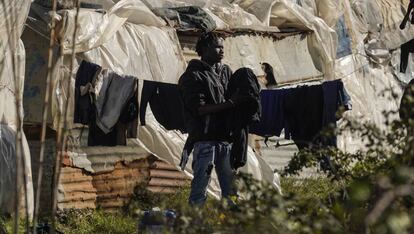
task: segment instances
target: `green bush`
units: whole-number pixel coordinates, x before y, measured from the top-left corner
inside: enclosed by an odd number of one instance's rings
[[[59,214],[58,224],[57,229],[62,232],[66,234],[81,234],[98,233],[119,234],[136,233],[137,227],[136,223],[136,218],[129,216],[121,214],[116,213],[110,214],[104,212],[100,210],[70,210],[63,213]]]

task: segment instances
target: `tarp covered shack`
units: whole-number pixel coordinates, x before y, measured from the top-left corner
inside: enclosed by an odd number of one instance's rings
[[[75,12],[67,1],[58,1],[61,10],[56,16],[59,22],[59,39],[63,53],[56,57],[54,75],[53,107],[49,120],[50,129],[57,126],[57,115],[65,106],[67,100],[70,104],[68,123],[70,127],[69,145],[59,189],[59,208],[102,206],[108,208],[120,207],[138,183],[145,181],[157,191],[168,191],[186,179],[176,169],[186,136],[177,131],[168,131],[156,121],[151,112],[147,111],[146,126],[139,126],[138,139],[129,139],[127,146],[105,147],[86,147],[87,131],[81,126],[73,124],[73,110],[75,77],[80,61],[86,60],[122,75],[135,76],[141,88],[144,80],[175,84],[186,65],[186,61],[195,56],[194,49],[196,34],[182,22],[159,17],[159,10],[172,7],[193,6],[201,7],[215,22],[217,31],[225,33],[225,60],[234,70],[243,66],[251,67],[257,75],[261,75],[260,62],[267,62],[273,65],[278,82],[286,85],[339,79],[343,81],[353,100],[354,109],[346,114],[382,124],[382,110],[397,109],[399,100],[391,101],[379,94],[388,87],[401,92],[400,81],[394,77],[407,77],[397,72],[398,68],[389,64],[399,64],[398,46],[414,38],[412,26],[404,31],[398,31],[399,22],[403,15],[401,2],[396,0],[379,0],[375,1],[355,0],[351,1],[339,0],[265,0],[261,1],[245,0],[228,1],[224,0],[203,1],[189,0],[176,1],[172,0],[144,1],[121,0],[116,2],[108,1],[84,1],[79,16],[79,29],[72,49]],[[48,1],[38,0],[31,5],[29,18],[23,36],[27,54],[24,101],[26,127],[34,134],[28,136],[32,155],[36,155],[38,126],[41,119],[40,107],[45,93],[44,83],[46,68],[47,29],[50,18]],[[255,178],[273,183],[274,175],[268,164],[250,151],[248,165],[243,170],[254,175]],[[363,144],[349,135],[339,136],[340,147],[345,150],[359,149]],[[73,49],[77,52],[74,70],[69,70],[70,54]],[[218,182],[214,179],[209,192],[218,196]],[[191,170],[188,166],[184,174],[191,177]],[[156,158],[161,159],[169,164],[157,163]],[[117,183],[107,184],[108,179],[113,179]],[[49,142],[53,145],[53,130]],[[71,88],[64,86],[71,80]],[[32,160],[36,165],[36,156]],[[50,147],[51,155],[54,147]]]

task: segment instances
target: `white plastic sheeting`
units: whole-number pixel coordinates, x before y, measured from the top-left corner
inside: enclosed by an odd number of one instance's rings
[[[378,0],[374,1],[368,0],[351,0],[351,4],[353,16],[352,20],[354,29],[359,33],[361,33],[363,37],[358,39],[361,40],[368,34],[372,37],[380,39],[385,45],[387,49],[396,49],[402,44],[414,38],[414,25],[408,23],[406,28],[400,31],[399,26],[404,16],[409,1],[407,0],[402,1],[398,0]]]
[[[280,84],[303,81],[313,79],[323,79],[323,74],[316,69],[312,61],[309,51],[307,40],[308,34],[299,34],[287,37],[277,41],[270,37],[247,35],[232,37],[227,37],[224,42],[224,63],[228,64],[234,71],[242,67],[247,67],[252,68],[256,75],[264,75],[260,63],[266,62],[273,66],[276,80]]]
[[[270,24],[271,9],[276,2],[276,0],[263,0],[259,1],[253,0],[236,0],[232,3],[237,4],[242,8],[248,12],[256,16],[265,26],[269,26]]]
[[[105,68],[109,68],[117,73],[125,75],[131,75],[144,80],[150,80],[167,83],[177,83],[180,76],[184,71],[186,66],[181,50],[175,30],[167,27],[161,28],[153,27],[142,25],[138,25],[127,23],[110,39],[99,47],[88,51],[79,56],[89,61],[95,62]]]
[[[129,75],[141,80],[150,80],[167,83],[177,83],[180,76],[184,71],[186,66],[181,50],[175,30],[171,28],[165,27],[160,28],[151,26],[140,25],[129,23],[125,23],[114,35],[100,46],[77,55],[78,60],[84,59],[111,70],[121,75]],[[71,74],[71,84],[74,88],[77,64],[75,64],[75,68],[70,74],[69,70],[70,60],[67,55],[58,71],[59,81],[54,91],[55,97],[52,101],[53,105],[52,114],[55,128],[58,123],[58,112],[63,113],[67,97],[67,75]],[[71,93],[69,102],[68,119],[69,124],[73,123],[73,93]]]
[[[276,26],[280,28],[289,27],[293,27],[305,30],[311,30],[313,33],[308,38],[308,43],[311,55],[316,68],[320,71],[324,73],[326,81],[335,79],[334,74],[334,66],[336,57],[337,39],[337,33],[320,18],[313,15],[308,11],[298,5],[286,0],[280,0],[273,6],[271,14],[270,23],[272,26]]]
[[[105,43],[115,36],[115,35],[122,27],[127,22],[151,26],[160,27],[165,25],[165,22],[153,14],[141,1],[129,0],[122,0],[113,5],[106,13],[96,12],[94,10],[86,9],[81,9],[78,20],[78,28],[75,46],[75,53],[85,52],[97,47]],[[75,21],[76,11],[72,10],[65,11],[66,16],[63,22],[61,36],[64,53],[70,54],[72,50],[73,33],[75,26]]]
[[[385,130],[385,124],[386,118],[383,114],[383,112],[397,111],[400,103],[399,99],[402,95],[402,91],[399,83],[394,77],[390,69],[386,67],[380,67],[374,68],[365,57],[350,55],[338,61],[337,68],[337,75],[343,78],[343,83],[351,98],[353,106],[352,110],[344,114],[352,119],[357,119],[363,122],[366,121],[372,123]],[[365,143],[348,132],[346,132],[338,137],[338,144],[339,148],[348,152],[354,152],[365,149]],[[389,116],[392,118],[398,118],[396,114]],[[393,96],[392,91],[397,96]]]
[[[303,4],[309,5],[308,10],[288,0],[274,1],[252,2],[247,0],[230,2],[217,0],[213,1],[158,1],[143,1],[150,8],[196,5],[204,8],[213,18],[220,29],[250,28],[249,29],[270,31],[274,32],[277,28],[270,28],[275,26],[286,27],[293,27],[300,30],[309,30],[313,32],[307,37],[308,48],[303,53],[310,53],[314,66],[319,72],[324,74],[325,79],[330,80],[334,79],[334,62],[336,57],[337,35],[322,19],[313,14],[319,14],[333,24],[337,19],[338,11],[331,11],[334,5],[333,0],[303,1]],[[149,11],[141,1],[121,0],[111,7],[106,14],[99,13],[92,10],[82,10],[79,19],[79,29],[75,45],[75,52],[87,52],[117,38],[117,42],[112,45],[128,43],[130,36],[118,31],[124,31],[128,20],[134,24],[138,23],[160,27],[156,16]],[[65,11],[66,16],[63,21],[63,33],[61,34],[64,51],[67,55],[71,50],[75,11]],[[297,79],[295,76],[285,77],[282,70],[282,80]],[[305,74],[305,78],[316,74]],[[312,7],[317,8],[311,12]],[[118,50],[116,54],[124,51]],[[142,11],[146,14],[138,14]],[[110,52],[114,55],[114,49]],[[146,70],[144,67],[144,78]]]
[[[384,112],[397,111],[399,107],[399,101],[402,91],[399,81],[395,77],[395,69],[400,66],[389,66],[390,55],[386,37],[386,28],[397,28],[400,20],[398,16],[401,9],[396,9],[395,6],[401,7],[401,3],[397,1],[390,3],[394,0],[386,1],[380,0],[376,1],[362,0],[354,0],[350,1],[342,1],[345,21],[350,36],[352,41],[353,54],[337,60],[335,67],[335,75],[336,79],[342,79],[344,85],[351,97],[353,105],[353,109],[345,113],[347,117],[376,124],[382,129],[386,129]],[[338,145],[340,149],[348,152],[352,152],[365,149],[365,143],[347,131],[338,137]],[[393,26],[387,26],[383,25],[385,15],[392,16]],[[398,44],[404,42],[399,32],[394,35],[393,43]],[[396,59],[394,54],[392,62],[395,65],[399,59]],[[399,118],[396,114],[390,118]],[[391,94],[391,91],[395,93],[396,97]],[[401,32],[406,35],[410,33]],[[340,121],[339,126],[343,125]]]
[[[266,25],[261,22],[256,16],[245,11],[237,4],[230,4],[220,3],[222,4],[214,3],[209,4],[205,7],[210,10],[221,19],[231,27],[229,28],[250,28],[263,29]]]
[[[11,0],[0,3],[0,16],[1,20],[0,25],[0,98],[1,102],[0,107],[0,118],[1,128],[3,140],[10,142],[15,142],[15,138],[11,139],[10,134],[18,128],[18,118],[23,119],[23,108],[16,110],[18,103],[22,108],[23,89],[24,85],[25,53],[23,44],[19,39],[22,32],[24,23],[28,14],[30,5],[30,1],[20,0]],[[30,162],[30,153],[28,149],[27,142],[23,133],[22,146],[24,159],[21,160],[26,162],[25,167],[27,183],[26,185],[28,201],[28,209],[30,216],[33,211],[33,191]],[[0,146],[0,157],[4,157],[0,164],[1,178],[6,184],[10,182],[5,175],[15,173],[15,167],[11,166],[14,160],[8,161],[11,157],[16,157],[15,152],[6,151]],[[9,195],[16,196],[13,190],[0,188],[0,205],[10,205]],[[12,212],[11,206],[0,208],[4,212]],[[24,201],[22,196],[20,201]]]
[[[262,1],[242,0],[236,0],[237,3],[249,12],[258,17],[267,26],[275,26],[279,28],[293,28],[303,30],[309,30],[313,32],[307,39],[308,40],[309,50],[315,66],[319,71],[325,74],[325,80],[331,80],[335,79],[334,74],[334,66],[336,57],[337,39],[337,35],[333,28],[341,14],[341,4],[335,0],[317,0],[319,1],[307,0],[296,1],[288,0],[266,0]]]
[[[177,1],[171,0],[147,0],[143,2],[145,2],[151,9],[155,8],[168,7],[191,6],[192,5],[201,7],[207,10],[207,11],[213,18],[216,22],[219,21],[218,28],[221,29],[226,29],[222,26],[227,26],[230,28],[252,28],[259,29],[267,26],[254,15],[246,11],[237,4],[232,4],[225,0],[211,0],[207,1],[197,0],[181,0]],[[221,23],[224,21],[225,25]]]

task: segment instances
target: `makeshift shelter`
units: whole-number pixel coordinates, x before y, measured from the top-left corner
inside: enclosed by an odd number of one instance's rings
[[[396,31],[402,13],[400,8],[393,8],[391,13],[387,12],[389,5],[402,6],[395,0],[377,1],[309,0],[305,1],[273,0],[256,1],[250,0],[222,1],[172,0],[144,1],[121,0],[117,2],[85,0],[79,14],[77,35],[72,49],[76,11],[61,1],[59,14],[55,16],[58,21],[59,39],[62,55],[56,47],[54,78],[53,105],[49,120],[49,128],[55,128],[58,124],[58,113],[62,113],[68,100],[68,125],[70,130],[68,147],[59,188],[59,208],[81,208],[101,206],[108,209],[118,208],[125,203],[136,185],[144,182],[152,191],[167,192],[185,183],[191,176],[190,162],[183,175],[177,168],[186,136],[178,131],[169,131],[156,120],[151,111],[147,111],[145,126],[139,126],[138,139],[129,139],[126,146],[106,147],[88,147],[86,143],[87,133],[82,126],[73,123],[74,89],[76,73],[79,63],[83,60],[94,63],[124,76],[135,76],[139,81],[139,96],[144,80],[175,84],[186,67],[186,62],[195,56],[194,47],[199,31],[185,25],[181,18],[165,17],[158,10],[172,7],[195,6],[202,8],[214,21],[217,31],[225,35],[225,61],[233,70],[245,66],[251,67],[257,75],[261,75],[260,62],[268,62],[273,66],[279,83],[285,85],[298,85],[311,81],[323,82],[329,80],[342,79],[351,96],[355,108],[347,114],[383,125],[382,110],[396,110],[399,100],[393,102],[379,95],[386,87],[401,93],[400,83],[394,78],[395,68],[379,61],[391,59],[398,61],[397,54],[389,52],[414,37],[410,26],[406,32]],[[45,94],[44,81],[46,70],[47,26],[50,19],[48,2],[40,0],[33,2],[23,39],[28,53],[24,102],[25,112],[25,123],[32,133],[29,137],[32,155],[36,155],[39,147],[38,126],[41,120],[40,107]],[[278,189],[277,178],[268,164],[249,150],[247,165],[241,171],[253,174],[254,178],[271,183]],[[339,148],[346,150],[356,150],[362,148],[362,143],[348,135],[341,135],[339,139]],[[218,181],[214,177],[209,189],[213,196],[219,196]],[[73,49],[77,54],[74,69],[70,71],[69,66]],[[54,144],[53,130],[48,141],[49,146]],[[49,155],[53,154],[53,147],[49,147]],[[71,88],[66,87],[69,79]]]
[[[56,56],[54,75],[57,79],[52,99],[53,107],[49,121],[51,129],[57,126],[57,113],[65,107],[67,94],[66,79],[71,76],[73,85],[78,62],[84,60],[98,64],[122,75],[131,75],[137,78],[141,88],[143,80],[175,84],[186,67],[186,62],[175,28],[163,27],[164,22],[138,1],[121,1],[109,8],[106,13],[92,9],[81,9],[79,16],[80,25],[75,44],[76,57],[75,68],[70,74],[69,67],[75,10],[61,10],[60,39],[62,43],[63,52],[62,56]],[[65,157],[59,189],[59,208],[79,208],[100,206],[109,209],[121,207],[133,193],[134,187],[140,183],[145,183],[150,190],[158,192],[170,192],[187,181],[192,175],[189,163],[184,175],[177,169],[186,136],[178,131],[168,131],[152,117],[151,111],[147,111],[146,126],[139,126],[138,139],[128,140],[127,146],[105,147],[90,147],[86,145],[87,130],[83,131],[83,126],[73,124],[73,92],[69,101],[68,123],[70,130],[67,155]],[[41,43],[47,32],[42,30],[49,20],[47,13],[48,9],[39,4],[33,3],[31,9],[28,29],[23,36],[33,56],[28,59],[29,68],[26,73],[29,81],[26,90],[29,96],[25,101],[27,114],[25,121],[34,133],[30,141],[32,153],[36,155],[39,149],[36,126],[40,119],[40,112],[33,104],[40,104],[45,91],[43,83],[46,71],[45,64],[38,64],[46,56],[41,54],[46,45]],[[254,178],[274,183],[274,172],[265,161],[257,158],[250,150],[248,164],[243,170],[254,175]],[[219,196],[219,185],[215,178],[209,190],[213,196]],[[45,168],[45,174],[51,176],[51,168]],[[168,162],[170,166],[158,162],[156,158]],[[240,51],[233,50],[234,59]],[[52,133],[49,144],[54,144]],[[108,180],[115,180],[118,182],[108,184]],[[50,178],[45,180],[45,184],[50,184]],[[48,165],[53,158],[47,157]],[[54,148],[49,147],[51,154]],[[36,160],[32,163],[36,166]],[[46,208],[47,204],[41,206]],[[45,194],[49,194],[45,189]]]

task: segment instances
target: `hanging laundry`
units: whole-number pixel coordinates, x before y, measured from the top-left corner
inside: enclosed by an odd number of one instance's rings
[[[342,80],[336,80],[334,81],[324,82],[322,85],[324,99],[323,104],[323,116],[322,123],[323,127],[336,127],[336,123],[341,117],[342,113],[338,113],[338,111],[347,111],[352,109],[351,99],[344,86]],[[336,136],[325,136],[320,139],[323,145],[337,146],[337,141]]]
[[[136,90],[133,97],[128,101],[123,110],[119,118],[119,122],[125,124],[126,126],[127,134],[126,138],[137,138],[138,134],[138,118],[139,114],[138,93],[138,89],[136,89]],[[136,84],[136,87],[138,87],[138,84]]]
[[[401,45],[400,65],[400,72],[405,73],[408,65],[409,55],[410,53],[414,53],[414,39],[406,43]]]
[[[284,109],[287,125],[284,133],[292,138],[300,150],[311,144],[322,128],[323,98],[323,93],[321,85],[314,85],[312,86],[303,86],[293,89],[285,96]]]
[[[336,146],[336,138],[321,139],[320,133],[322,129],[332,123],[336,124],[337,119],[336,114],[340,106],[344,111],[352,109],[351,99],[340,80],[324,82],[322,85],[303,86],[287,89],[261,90],[262,117],[260,122],[251,126],[249,132],[258,135],[266,137],[275,136],[280,136],[283,128],[285,133],[285,138],[294,140],[295,144],[301,149],[313,144],[319,144]]]
[[[76,74],[75,89],[75,96],[74,119],[74,123],[80,123],[86,125],[90,122],[91,114],[93,108],[93,104],[94,94],[88,91],[92,86],[93,81],[98,74],[100,73],[102,68],[98,65],[86,61],[82,61],[80,65]]]
[[[335,124],[341,117],[336,115],[337,111],[341,108],[345,111],[352,109],[351,99],[349,95],[344,87],[342,80],[337,80],[333,81],[325,82],[322,85],[324,99],[323,104],[324,102],[323,115],[323,125],[326,126],[330,124]]]
[[[261,119],[259,123],[253,123],[250,127],[250,133],[262,136],[280,136],[282,130],[285,126],[285,122],[283,108],[284,99],[289,90],[285,89],[279,89],[277,90],[262,90],[260,94],[261,105],[262,111]]]
[[[149,81],[145,80],[143,86],[141,98],[140,115],[140,119],[141,125],[145,125],[145,120],[146,110],[149,102],[150,107],[155,118],[158,122],[168,130],[179,130],[182,132],[186,132],[184,116],[184,108],[182,99],[180,94],[178,85]]]
[[[236,107],[228,116],[228,126],[230,127],[232,144],[230,159],[233,169],[237,169],[244,166],[247,160],[247,151],[248,141],[249,125],[260,121],[261,114],[260,87],[257,78],[251,69],[247,68],[241,68],[235,72],[229,81],[228,88],[226,95],[228,100],[229,98],[236,94],[243,100],[241,104]]]
[[[82,61],[77,72],[75,86],[75,111],[74,122],[89,125],[88,146],[105,146],[126,145],[126,137],[137,137],[138,109],[137,79],[131,76],[127,76],[123,77],[113,72],[106,70],[102,71],[100,66],[86,61]],[[95,89],[96,77],[101,73],[103,82],[97,97]]]
[[[89,126],[88,146],[107,146],[126,145],[126,137],[136,137],[137,131],[138,106],[137,95],[137,81],[135,77],[129,76],[123,77],[113,72],[106,70],[102,71],[103,79],[103,83],[96,101],[94,107],[93,113],[95,118],[90,121]],[[132,133],[128,132],[128,128]]]
[[[97,125],[96,119],[92,120],[89,125],[88,146],[107,146],[126,145],[126,138],[137,138],[138,112],[137,93],[135,93],[133,97],[128,101],[124,108],[121,112],[119,119],[116,123],[112,130],[106,133]],[[96,108],[93,109],[96,117]]]
[[[103,82],[98,98],[97,96],[96,105],[97,116],[96,120],[97,124],[101,130],[105,133],[109,133],[118,121],[122,111],[130,99],[134,96],[134,92],[136,87],[136,78],[131,76],[121,76],[113,72],[106,70],[103,73]]]

